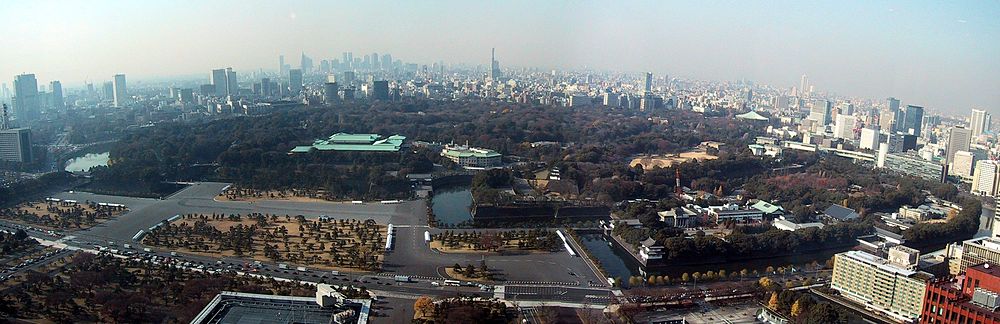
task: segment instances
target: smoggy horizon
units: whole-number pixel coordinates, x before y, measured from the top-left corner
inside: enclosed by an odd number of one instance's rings
[[[88,80],[98,84],[121,72],[134,80],[207,74],[213,68],[232,67],[239,72],[277,70],[278,55],[285,54],[287,63],[297,66],[301,52],[317,61],[340,58],[341,52],[352,51],[356,56],[384,52],[407,62],[488,65],[490,48],[495,47],[501,67],[530,67],[579,70],[586,68],[626,72],[649,71],[655,74],[715,81],[746,79],[784,89],[799,85],[799,77],[805,73],[817,91],[846,96],[873,98],[896,97],[909,104],[921,105],[948,114],[966,114],[974,107],[997,113],[1000,100],[1000,41],[1000,3],[970,2],[948,3],[924,2],[737,3],[715,2],[483,2],[436,1],[415,3],[370,2],[354,3],[239,1],[167,1],[75,3],[40,2],[0,4],[4,50],[0,51],[0,81],[10,84],[17,73],[35,73],[41,85],[56,79],[71,87]]]

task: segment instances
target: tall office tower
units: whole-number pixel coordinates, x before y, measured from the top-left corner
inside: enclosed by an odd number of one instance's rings
[[[899,128],[899,124],[902,118],[902,113],[900,109],[900,101],[895,98],[891,97],[886,99],[886,111],[880,115],[880,126],[881,130],[889,133],[896,132]]]
[[[61,109],[65,106],[61,83],[60,81],[51,81],[50,83],[51,89],[52,107],[57,109]]]
[[[2,114],[0,114],[0,130],[7,130],[7,129],[11,128],[10,117],[8,108],[7,104],[0,104],[1,107],[2,105]]]
[[[227,69],[212,69],[210,77],[210,82],[215,88],[214,95],[219,97],[223,97],[227,95],[227,89],[228,85],[227,78]]]
[[[193,103],[194,101],[193,90],[192,88],[183,88],[178,90],[178,101],[182,103]]]
[[[102,99],[105,100],[113,100],[114,96],[114,91],[113,82],[107,81],[102,84]]]
[[[381,69],[380,59],[377,53],[372,53],[374,54],[371,54],[372,60],[371,58],[372,68],[376,70]]]
[[[342,79],[340,83],[346,88],[352,86],[355,80],[355,73],[352,71],[344,71],[342,74]]]
[[[646,74],[645,72],[644,89],[644,94],[646,94],[651,93],[652,89],[652,82],[653,76],[651,72],[647,72]]]
[[[303,53],[301,55],[300,67],[302,72],[306,73],[311,71],[313,67],[313,60],[307,56]]]
[[[113,79],[114,97],[114,107],[122,107],[128,103],[128,94],[125,74],[116,74]]]
[[[501,77],[501,73],[499,63],[496,59],[495,56],[495,48],[491,48],[491,62],[490,79],[493,80],[497,80]]]
[[[339,97],[338,98],[339,87],[336,82],[328,82],[324,84],[324,102],[328,104],[338,101]]]
[[[986,196],[996,197],[1000,190],[1000,165],[997,161],[991,160],[981,160],[976,163],[973,177],[973,181],[971,191],[974,194]]]
[[[348,52],[343,52],[342,54],[342,58],[343,66],[340,68],[344,70],[350,69],[350,65],[351,61],[348,55]]]
[[[831,111],[831,104],[828,100],[822,99],[817,99],[811,101],[810,113],[808,118],[814,121],[823,125],[827,125],[832,122]]]
[[[262,78],[260,83],[261,85],[261,91],[260,95],[265,96],[272,96],[274,92],[271,82],[269,78]]]
[[[279,67],[278,71],[280,76],[283,76],[287,74],[288,67],[285,62],[285,58],[284,55],[279,55]]]
[[[389,88],[388,81],[382,81],[373,81],[373,87],[372,98],[376,100],[389,100]]]
[[[0,86],[0,99],[8,99],[12,96],[9,89],[7,84],[3,83],[1,88]]]
[[[603,95],[603,105],[607,107],[617,107],[618,105],[618,100],[619,96],[615,94],[609,92],[605,92]]]
[[[946,152],[946,161],[949,166],[953,165],[955,154],[959,151],[970,151],[970,146],[971,130],[958,126],[953,126],[949,132],[949,137]]]
[[[907,105],[904,113],[902,127],[900,131],[904,133],[911,134],[920,137],[921,133],[924,111],[923,107],[912,105]]]
[[[14,115],[17,119],[20,125],[25,126],[29,122],[36,120],[40,117],[40,111],[41,99],[38,92],[37,80],[34,74],[24,74],[16,76],[14,83],[15,92],[14,107]]]
[[[289,90],[292,96],[298,95],[302,91],[303,85],[303,74],[302,70],[298,69],[290,69],[289,72]]]
[[[225,88],[227,96],[234,96],[238,94],[238,81],[236,73],[234,72],[232,68],[226,68],[225,72],[226,74],[226,84]]]
[[[854,139],[854,130],[857,124],[857,118],[851,115],[839,114],[836,118],[834,129],[834,136],[837,138],[852,140]]]
[[[807,96],[808,86],[808,79],[807,75],[803,74],[800,79],[799,94],[800,97],[804,97]]]
[[[879,132],[877,129],[869,128],[862,128],[860,135],[860,141],[859,146],[861,149],[876,150],[879,145],[881,137]]]
[[[391,70],[392,68],[393,61],[392,60],[392,56],[389,54],[383,54],[382,57],[381,61],[382,67],[384,70]]]
[[[33,157],[31,147],[31,133],[29,128],[9,128],[0,130],[0,161],[16,162],[23,163],[32,161]]]
[[[965,178],[970,178],[973,176],[974,168],[975,156],[972,152],[966,151],[957,151],[955,154],[953,163],[950,170],[953,175]]]
[[[970,121],[970,127],[972,136],[975,137],[981,135],[990,130],[991,116],[989,113],[984,110],[973,109]]]

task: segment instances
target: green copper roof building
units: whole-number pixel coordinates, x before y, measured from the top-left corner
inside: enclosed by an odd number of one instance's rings
[[[399,135],[393,135],[383,139],[380,134],[356,134],[338,133],[332,135],[326,139],[319,139],[315,141],[309,146],[297,146],[292,149],[290,153],[306,153],[314,150],[319,151],[345,151],[368,152],[398,152],[407,137]]]

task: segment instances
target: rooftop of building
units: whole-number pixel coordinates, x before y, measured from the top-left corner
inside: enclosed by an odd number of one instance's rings
[[[341,318],[341,323],[367,323],[368,314],[370,307],[370,300],[364,300],[350,299],[348,303],[336,306],[323,307],[318,304],[315,297],[301,297],[255,294],[224,291],[217,295],[197,316],[192,323],[298,323],[333,323],[335,317]],[[350,317],[345,321],[344,316]]]
[[[903,276],[923,280],[929,280],[933,278],[932,274],[920,271],[915,271],[901,268],[890,263],[887,259],[862,251],[849,251],[841,253],[841,255],[869,265],[874,266],[881,270]]]
[[[498,152],[489,149],[472,147],[461,145],[447,145],[442,149],[442,154],[451,157],[464,158],[468,157],[489,158],[502,156]]]
[[[856,218],[859,216],[855,210],[836,204],[830,206],[823,212],[824,214],[839,220],[848,220]]]
[[[351,151],[384,152],[398,152],[406,138],[405,136],[397,135],[392,135],[386,138],[381,138],[380,134],[359,134],[337,133],[330,136],[326,139],[319,139],[314,141],[312,145],[308,146],[297,146],[291,150],[291,153],[305,153],[313,150],[324,151]]]
[[[768,214],[772,214],[780,211],[784,211],[783,207],[766,202],[766,201],[761,200],[750,206],[753,208],[761,211]]]

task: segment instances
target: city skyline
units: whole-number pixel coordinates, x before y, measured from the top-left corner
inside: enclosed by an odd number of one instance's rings
[[[43,1],[0,4],[0,18],[9,23],[1,27],[11,47],[0,54],[0,75],[7,83],[20,73],[35,73],[42,83],[57,79],[67,87],[77,87],[86,80],[97,83],[123,72],[135,80],[203,74],[222,65],[240,71],[272,70],[278,54],[294,57],[303,52],[317,60],[338,58],[343,51],[390,53],[407,61],[475,64],[489,69],[488,51],[496,46],[501,68],[523,67],[613,70],[625,72],[651,71],[655,74],[718,81],[747,79],[787,89],[798,85],[804,73],[817,91],[867,98],[898,97],[905,102],[952,114],[967,114],[972,107],[996,113],[1000,94],[993,90],[1000,81],[1000,63],[993,59],[1000,53],[1000,25],[994,18],[1000,11],[997,3],[863,2],[804,4],[785,2],[762,4],[721,3],[590,3],[547,2],[467,3],[463,2],[330,4],[300,0],[289,4],[270,2],[227,2],[64,3]],[[221,15],[232,21],[257,21],[252,24],[212,24]],[[184,16],[185,25],[170,24],[170,16]],[[198,37],[207,30],[227,37]],[[230,10],[235,6],[251,7],[255,10]]]

